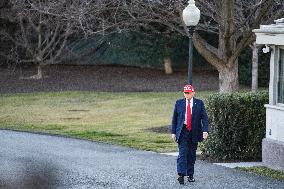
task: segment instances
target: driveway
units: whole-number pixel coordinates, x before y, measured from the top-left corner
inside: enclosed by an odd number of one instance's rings
[[[131,188],[136,189],[143,188],[147,189],[151,188],[155,189],[178,188],[219,189],[223,188],[234,189],[245,188],[266,189],[270,188],[279,189],[284,188],[284,182],[231,169],[201,161],[196,161],[196,183],[188,183],[184,186],[179,186],[176,180],[176,174],[175,169],[176,157],[150,152],[101,143],[54,136],[0,130],[0,189],[6,189],[61,188],[99,188],[113,188],[120,189]]]

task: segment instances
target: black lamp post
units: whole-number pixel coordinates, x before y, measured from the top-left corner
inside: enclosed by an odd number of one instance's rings
[[[188,29],[189,35],[189,52],[188,71],[188,82],[191,86],[192,84],[192,62],[193,52],[192,37],[195,30],[195,28],[198,23],[200,19],[200,10],[195,6],[195,2],[194,0],[190,0],[188,1],[188,5],[183,11],[183,20]]]

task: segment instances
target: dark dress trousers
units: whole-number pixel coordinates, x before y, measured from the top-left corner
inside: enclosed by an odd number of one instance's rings
[[[178,142],[179,154],[177,160],[177,170],[178,174],[185,175],[194,175],[194,166],[196,158],[196,153],[198,142],[201,142],[203,139],[203,132],[208,132],[208,117],[204,105],[203,101],[195,98],[193,98],[193,102],[191,120],[191,131],[189,132],[184,124],[186,108],[186,98],[175,101],[176,102],[172,119],[172,126],[171,133],[176,135],[177,144]]]

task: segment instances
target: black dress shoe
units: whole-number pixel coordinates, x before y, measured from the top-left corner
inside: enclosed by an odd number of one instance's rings
[[[184,176],[179,176],[177,180],[178,180],[179,184],[183,185],[184,183]]]
[[[188,181],[191,182],[195,182],[195,180],[193,176],[194,175],[190,175],[189,177],[188,175]]]

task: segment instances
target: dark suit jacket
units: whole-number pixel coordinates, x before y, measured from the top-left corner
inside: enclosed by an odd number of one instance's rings
[[[208,132],[208,118],[204,105],[203,101],[195,98],[193,98],[192,117],[191,116],[192,137],[192,141],[195,142],[201,142],[203,139],[203,132]],[[186,100],[185,98],[183,99],[177,100],[175,106],[173,115],[172,120],[172,127],[171,132],[172,134],[176,134],[176,138],[177,142],[179,141],[180,133],[181,133],[185,118],[186,106]]]

